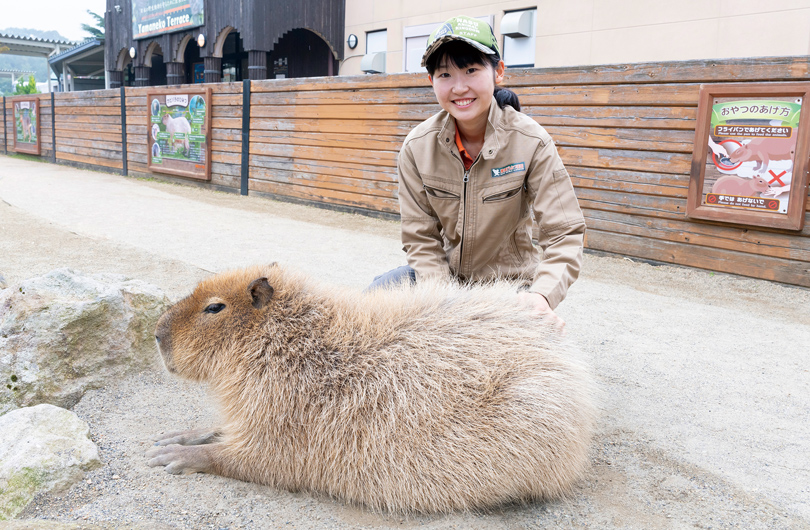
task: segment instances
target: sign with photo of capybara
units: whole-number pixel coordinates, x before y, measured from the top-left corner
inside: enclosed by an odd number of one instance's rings
[[[167,92],[148,92],[147,97],[148,110],[147,119],[148,166],[151,171],[204,180],[210,180],[210,111],[211,93],[210,89]]]
[[[14,126],[13,130],[14,148],[15,152],[37,155],[41,155],[41,146],[39,132],[40,125],[39,112],[39,100],[36,98],[13,98],[13,120]]]
[[[807,112],[803,112],[807,85],[784,84],[779,87],[765,86],[760,90],[752,85],[718,86],[716,93],[711,86],[703,86],[698,114],[698,131],[693,159],[688,216],[696,218],[703,218],[764,226],[799,229],[803,219],[807,180],[805,172],[808,145]]]

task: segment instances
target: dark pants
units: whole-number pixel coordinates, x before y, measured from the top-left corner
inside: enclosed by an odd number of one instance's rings
[[[375,277],[373,281],[365,290],[367,292],[381,288],[392,287],[404,282],[407,281],[412,284],[416,284],[416,277],[414,269],[407,265],[397,268]]]

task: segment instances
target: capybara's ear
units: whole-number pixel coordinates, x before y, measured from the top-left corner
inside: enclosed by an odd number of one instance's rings
[[[269,283],[266,277],[262,277],[255,280],[249,285],[248,290],[252,298],[252,303],[253,307],[259,309],[265,306],[271,299],[274,293],[274,289]]]

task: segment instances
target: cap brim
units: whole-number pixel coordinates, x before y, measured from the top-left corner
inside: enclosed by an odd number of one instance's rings
[[[435,41],[428,47],[423,55],[421,63],[421,67],[426,67],[427,59],[435,52],[436,52],[441,45],[452,40],[460,40],[472,46],[483,53],[490,55],[495,54],[496,52],[480,43],[466,37],[450,34],[443,36]]]

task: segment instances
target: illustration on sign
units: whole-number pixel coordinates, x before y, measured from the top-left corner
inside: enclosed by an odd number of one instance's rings
[[[132,11],[133,39],[139,39],[159,34],[174,32],[204,25],[204,0],[132,0]]]
[[[34,99],[14,101],[14,112],[13,116],[14,126],[14,145],[15,151],[19,152],[40,155],[39,129],[39,115],[38,100]]]
[[[208,105],[211,93],[201,92],[199,93],[151,93],[147,96],[149,103],[149,166],[150,170],[199,178],[208,179],[209,155],[209,116]]]
[[[708,144],[708,164],[704,178],[703,205],[740,209],[757,210],[783,214],[788,212],[798,129],[802,103],[802,98],[758,99],[737,100],[727,98],[715,99],[712,108]]]

